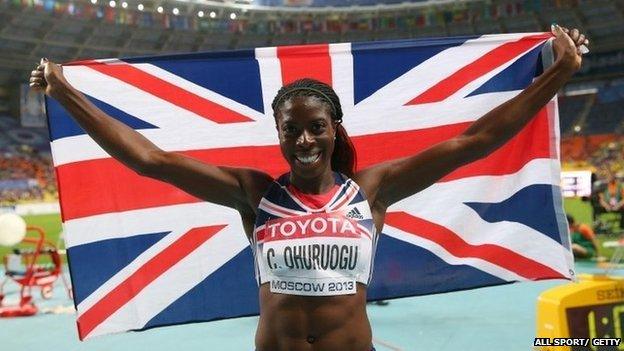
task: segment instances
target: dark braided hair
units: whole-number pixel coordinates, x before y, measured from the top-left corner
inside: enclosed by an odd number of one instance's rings
[[[274,112],[274,116],[277,121],[277,113],[284,102],[294,97],[308,96],[317,98],[321,101],[329,106],[332,120],[336,123],[336,137],[333,152],[331,158],[331,166],[332,170],[342,173],[350,177],[354,176],[356,163],[356,152],[352,142],[342,124],[342,120],[343,114],[339,98],[331,86],[319,81],[307,78],[297,80],[282,87],[278,92],[272,103],[272,108]]]

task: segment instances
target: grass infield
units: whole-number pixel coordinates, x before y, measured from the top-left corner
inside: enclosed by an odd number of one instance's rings
[[[583,201],[579,198],[569,198],[564,200],[564,206],[566,213],[572,215],[578,223],[584,223],[592,226],[592,211],[590,203],[587,201]],[[614,248],[604,248],[602,244],[607,241],[611,241],[618,240],[621,235],[617,233],[611,233],[607,234],[602,234],[595,236],[600,244],[599,251],[599,255],[604,257],[610,259],[614,251]]]

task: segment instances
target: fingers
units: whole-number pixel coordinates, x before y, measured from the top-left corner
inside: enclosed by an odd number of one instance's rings
[[[45,80],[44,71],[38,66],[35,70],[31,71],[30,79],[30,83],[43,84],[45,84]]]
[[[30,75],[29,82],[30,87],[36,90],[43,90],[47,86],[47,82],[46,82],[44,73],[45,69],[45,65],[47,64],[48,60],[42,58],[39,63],[36,64],[34,70],[32,70]]]
[[[29,82],[30,87],[36,90],[40,90],[48,94],[52,85],[56,85],[56,83],[66,83],[62,75],[62,66],[50,61],[46,58],[41,58],[39,62],[35,66],[34,70],[31,71]]]
[[[558,37],[563,35],[568,37],[577,49],[577,53],[580,55],[585,54],[589,52],[588,45],[589,47],[589,40],[578,28],[569,29],[552,23],[551,28],[552,34]]]
[[[575,42],[578,40],[580,33],[578,29],[574,28],[575,29],[570,30],[568,34],[569,34],[570,38]]]
[[[583,44],[577,48],[577,51],[579,55],[583,55],[589,53],[589,49]]]
[[[29,84],[30,88],[34,89],[36,91],[43,91],[45,89],[45,85],[41,84],[42,83],[30,82]]]
[[[580,46],[583,45],[587,46],[589,45],[589,41],[586,36],[582,33],[581,33],[579,29],[575,28],[571,30],[565,27],[561,27],[564,33],[568,34],[575,44],[576,46]]]
[[[43,78],[31,77],[29,81],[30,83],[43,86],[44,84],[45,86],[45,80]]]
[[[37,69],[32,71],[31,72],[31,77],[45,78],[44,77],[44,71],[42,70]]]
[[[32,83],[43,86],[47,85],[47,83],[44,77],[39,75],[31,75],[30,80],[29,78],[29,83]]]
[[[39,63],[36,63],[35,66],[35,70],[40,71],[44,71],[47,63],[49,63],[48,59],[46,58],[41,58]]]
[[[551,27],[551,31],[554,35],[558,37],[565,34],[564,29],[565,28],[558,26],[560,25],[552,24]]]

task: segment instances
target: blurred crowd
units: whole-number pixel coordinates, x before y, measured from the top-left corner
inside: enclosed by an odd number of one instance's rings
[[[98,20],[110,23],[149,28],[154,28],[238,33],[243,32],[260,34],[273,33],[330,32],[363,31],[391,29],[404,29],[428,26],[439,26],[450,23],[467,23],[480,20],[493,20],[576,5],[579,1],[535,0],[509,0],[493,3],[489,1],[479,2],[458,2],[450,3],[445,6],[421,6],[408,9],[403,8],[392,11],[380,11],[375,7],[369,11],[333,12],[316,13],[292,11],[286,16],[278,11],[265,11],[259,12],[237,11],[229,16],[217,7],[206,7],[198,16],[196,3],[188,7],[181,1],[173,13],[149,4],[141,8],[109,6],[109,2],[78,2],[62,0],[2,0],[0,3],[17,8],[31,9],[60,16],[66,15],[85,20]],[[364,5],[376,5],[376,1]]]
[[[563,169],[588,169],[592,171],[592,192],[590,197],[585,199],[591,204],[594,230],[598,233],[611,234],[624,231],[624,136],[614,134],[608,138],[604,135],[590,140],[594,136],[574,137],[577,141],[582,140],[582,148],[567,146],[565,139],[562,149]],[[576,153],[573,158],[569,152],[576,149]]]
[[[605,178],[607,170],[617,173],[624,171],[624,157],[622,152],[624,147],[624,115],[621,108],[624,104],[624,79],[618,79],[610,82],[606,82],[599,86],[595,86],[587,93],[560,97],[560,122],[562,138],[561,153],[565,168],[572,168],[595,169],[599,178]]]
[[[608,173],[621,174],[624,176],[624,136],[618,136],[614,135],[600,142],[602,138],[592,138],[591,136],[581,137],[575,137],[575,140],[564,140],[562,150],[562,160],[564,160],[564,168],[587,169],[593,169],[599,179],[606,179]],[[577,143],[581,146],[576,145],[572,146],[566,145],[566,143]]]
[[[49,153],[43,153],[27,145],[22,145],[9,151],[4,151],[0,152],[0,206],[9,206],[19,202],[50,200],[58,198],[56,183],[51,158]]]

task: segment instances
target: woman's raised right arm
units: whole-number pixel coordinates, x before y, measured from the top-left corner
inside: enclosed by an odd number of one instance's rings
[[[272,180],[270,176],[260,171],[242,168],[222,167],[207,164],[181,154],[162,150],[142,135],[126,125],[108,115],[94,105],[80,92],[69,84],[64,77],[60,66],[42,58],[40,65],[31,73],[30,82],[31,88],[39,90],[58,101],[87,133],[110,155],[138,173],[142,175],[168,182],[193,195],[207,201],[246,211],[255,209],[265,189]]]

